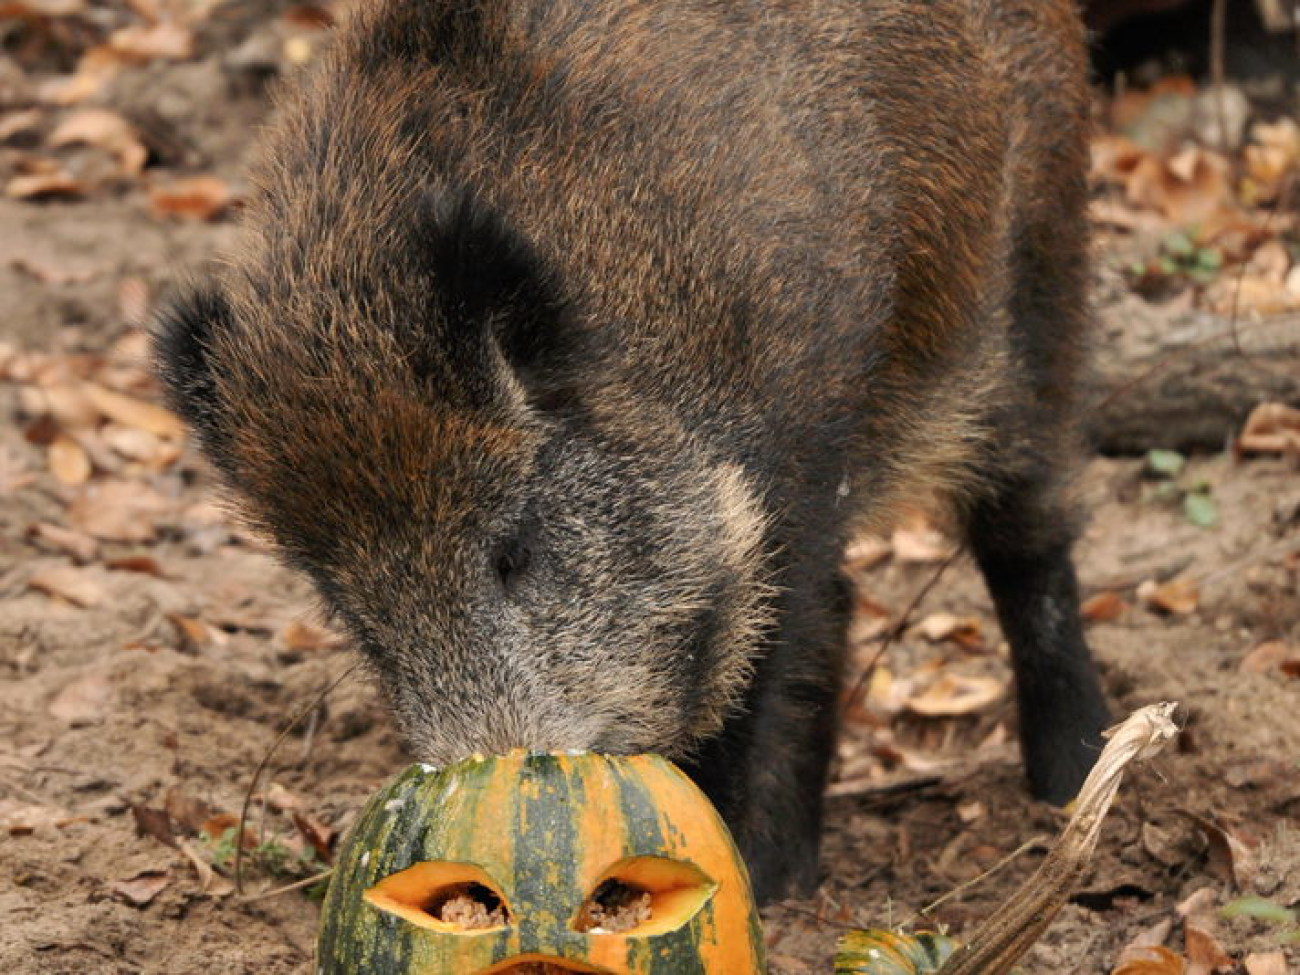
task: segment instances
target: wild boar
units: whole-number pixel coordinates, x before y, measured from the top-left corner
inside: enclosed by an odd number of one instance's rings
[[[548,0],[385,0],[360,6],[321,61],[283,102],[256,165],[243,242],[215,276],[175,302],[158,326],[158,363],[172,399],[249,513],[312,580],[371,662],[416,757],[436,763],[515,747],[662,752],[682,763],[719,806],[736,835],[763,900],[812,882],[849,609],[839,556],[853,532],[884,524],[921,494],[944,497],[986,577],[1013,654],[1025,758],[1034,794],[1068,801],[1091,764],[1107,710],[1081,630],[1071,548],[1077,520],[1064,492],[1076,450],[1072,421],[1088,326],[1085,161],[1088,114],[1082,29],[1070,0],[818,0],[811,2]]]

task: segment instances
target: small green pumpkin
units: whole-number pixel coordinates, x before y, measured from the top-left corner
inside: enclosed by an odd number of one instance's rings
[[[689,779],[666,760],[650,755],[615,757],[590,753],[546,754],[514,752],[504,756],[472,759],[440,770],[416,764],[372,796],[340,853],[324,908],[318,948],[318,975],[459,975],[580,971],[612,975],[752,975],[764,971],[762,934],[743,865],[719,815]]]
[[[914,935],[880,930],[856,930],[843,935],[839,941],[835,962],[835,975],[933,975],[955,949],[955,942],[945,936],[923,931]]]

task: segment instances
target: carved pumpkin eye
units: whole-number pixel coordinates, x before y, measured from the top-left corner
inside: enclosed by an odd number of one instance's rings
[[[572,930],[593,935],[614,934],[649,936],[680,928],[687,924],[711,898],[718,885],[695,865],[665,857],[644,856],[628,858],[615,864],[582,904],[570,924]]]
[[[484,870],[472,864],[443,861],[422,861],[385,878],[363,893],[363,898],[376,908],[396,915],[416,925],[445,933],[461,933],[476,934],[500,929],[510,923],[510,912],[503,897],[499,894]]]

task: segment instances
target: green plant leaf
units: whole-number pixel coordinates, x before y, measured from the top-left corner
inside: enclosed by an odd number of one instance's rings
[[[1222,269],[1223,263],[1223,254],[1215,248],[1204,248],[1197,251],[1195,257],[1195,264],[1198,269],[1209,272],[1216,272]]]
[[[1203,492],[1195,492],[1186,494],[1183,500],[1183,513],[1187,520],[1198,527],[1208,529],[1216,526],[1219,521],[1219,516],[1217,504],[1212,496]]]
[[[1146,468],[1148,472],[1159,477],[1172,479],[1178,476],[1186,466],[1186,457],[1179,452],[1171,450],[1153,449],[1148,452],[1146,458]]]
[[[1161,247],[1167,254],[1181,258],[1188,257],[1194,254],[1196,247],[1190,236],[1182,231],[1173,231],[1162,240]]]
[[[1297,912],[1271,900],[1257,896],[1245,896],[1223,905],[1219,912],[1223,918],[1247,917],[1279,924],[1293,924],[1297,919]]]

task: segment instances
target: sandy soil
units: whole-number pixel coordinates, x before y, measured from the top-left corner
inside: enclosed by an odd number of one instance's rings
[[[294,713],[310,713],[273,755],[256,791],[246,896],[307,876],[371,791],[406,761],[375,688],[355,672],[320,697],[355,662],[348,647],[318,627],[309,590],[212,504],[213,477],[189,447],[174,461],[165,421],[152,442],[121,433],[147,421],[100,411],[78,424],[50,421],[48,390],[87,380],[138,400],[156,395],[142,368],[138,314],[230,240],[232,223],[160,216],[149,192],[181,175],[215,175],[237,190],[252,131],[267,109],[257,51],[303,51],[282,42],[316,35],[261,13],[203,21],[192,58],[131,66],[97,97],[149,133],[150,162],[139,177],[91,180],[80,199],[0,200],[0,968],[13,973],[308,973],[319,907],[305,890],[255,900],[228,889],[229,828],[257,767]],[[1230,956],[1220,971],[1244,971],[1243,958],[1280,952],[1300,971],[1297,923],[1219,917],[1215,909],[1248,893],[1293,910],[1300,902],[1300,477],[1293,459],[1194,457],[1178,483],[1207,485],[1218,506],[1219,525],[1199,529],[1160,494],[1138,458],[1090,459],[1078,483],[1091,519],[1078,558],[1087,592],[1116,594],[1089,628],[1117,714],[1160,699],[1182,701],[1188,724],[1179,746],[1133,776],[1107,826],[1094,870],[1024,966],[1027,972],[1109,972],[1124,946],[1146,931],[1182,953],[1185,929],[1175,907],[1200,890],[1198,922]],[[911,615],[917,623],[947,612],[968,621],[958,633],[932,640],[913,629],[887,649],[866,703],[851,710],[842,751],[840,794],[830,800],[822,887],[814,898],[774,906],[765,913],[773,972],[829,972],[834,938],[845,926],[896,924],[1061,825],[1060,814],[1025,797],[1017,761],[1005,655],[987,597],[970,565],[958,560]],[[857,660],[874,657],[881,620],[899,615],[936,569],[933,561],[910,561],[904,540],[858,575],[862,610]],[[1041,843],[941,904],[932,917],[958,934],[998,905],[1043,857]],[[77,39],[29,37],[0,77],[4,110],[24,108],[32,86],[67,69],[58,54]],[[919,717],[906,703],[953,675],[982,679],[992,698],[950,717]],[[1142,584],[1176,578],[1195,584],[1181,612],[1159,611],[1137,594]],[[17,174],[33,145],[9,135],[0,147],[0,176]],[[92,146],[47,152],[88,173],[106,151]],[[41,106],[36,145],[68,110]]]

